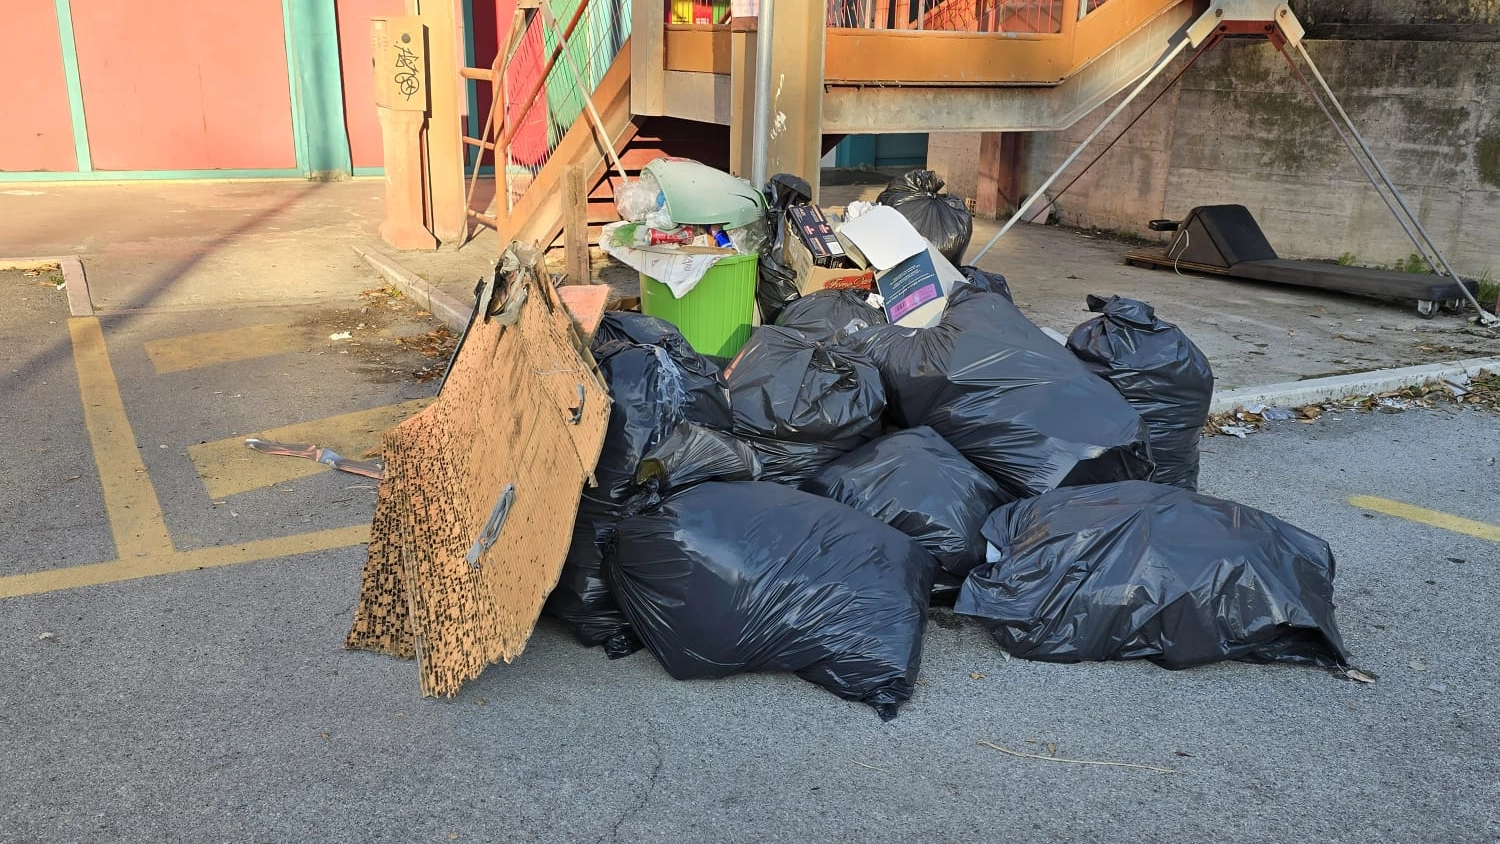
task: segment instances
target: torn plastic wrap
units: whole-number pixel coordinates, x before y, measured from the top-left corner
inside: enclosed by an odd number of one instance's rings
[[[808,491],[840,501],[899,530],[921,543],[946,571],[960,578],[985,561],[985,544],[980,531],[992,510],[1013,498],[1003,493],[995,482],[956,451],[933,430],[925,426],[886,435],[830,463],[803,487]]]
[[[884,310],[868,303],[868,292],[839,289],[813,292],[787,304],[776,318],[776,325],[796,331],[813,342],[838,342],[872,325],[889,324]]]
[[[904,534],[842,504],[774,483],[704,483],[672,496],[659,507],[621,522],[605,569],[620,605],[642,639],[672,677],[679,679],[714,678],[749,670],[792,671],[846,699],[865,702],[887,721],[911,695],[918,669],[934,562],[923,548]]]
[[[760,454],[764,469],[763,479],[796,485],[808,479],[828,462],[879,434],[886,399],[879,373],[867,359],[844,350],[822,346],[789,329],[765,325],[755,330],[745,347],[724,370],[723,379],[728,388],[734,420],[733,431]]]
[[[584,489],[574,527],[572,543],[558,583],[545,604],[546,612],[563,620],[581,644],[603,645],[611,659],[627,655],[640,646],[617,608],[602,577],[603,549],[637,490],[633,477],[643,456],[668,437],[679,424],[689,420],[713,426],[729,424],[728,404],[712,363],[694,352],[670,324],[638,315],[609,312],[595,336],[594,353],[613,400],[603,448],[594,472],[599,487]],[[650,342],[633,342],[630,337]]]
[[[707,426],[727,430],[733,421],[728,409],[728,398],[719,379],[719,368],[711,359],[695,351],[676,326],[662,319],[634,312],[610,310],[605,312],[593,336],[592,346],[596,354],[609,340],[619,340],[662,347],[682,372],[684,389],[687,394],[686,417]]]
[[[913,226],[953,264],[959,267],[972,236],[972,215],[963,199],[941,193],[944,183],[932,170],[911,170],[891,181],[875,200],[879,204],[894,207],[911,222]]]
[[[783,173],[772,176],[763,189],[766,206],[767,235],[759,250],[756,298],[763,322],[767,324],[774,322],[784,305],[800,297],[799,284],[795,269],[786,261],[784,248],[787,237],[794,237],[786,211],[792,205],[809,205],[812,201],[812,190],[806,179]]]
[[[983,532],[996,562],[975,569],[963,586],[955,611],[983,619],[1003,649],[1020,658],[1065,662],[1146,658],[1166,668],[1182,668],[1228,659],[1330,666],[1347,664],[1347,653],[1335,623],[1333,595],[1334,557],[1325,541],[1269,514],[1232,502],[1161,484],[1131,481],[1097,486],[1063,489],[1001,507],[988,519]]]
[[[874,360],[885,384],[891,417],[905,428],[927,424],[1014,497],[1035,495],[1057,487],[1146,478],[1152,470],[1147,429],[1139,415],[1108,383],[1088,371],[1076,357],[1037,328],[1004,296],[965,283],[956,286],[939,325],[926,329],[874,326],[851,337],[839,345]]]
[[[1086,300],[1089,310],[1100,315],[1081,324],[1068,337],[1067,346],[1089,369],[1112,384],[1141,415],[1149,428],[1152,456],[1157,466],[1150,480],[1193,490],[1197,487],[1200,436],[1212,401],[1214,377],[1208,360],[1179,327],[1158,318],[1151,306],[1143,302],[1114,296],[1105,299],[1091,294]]]

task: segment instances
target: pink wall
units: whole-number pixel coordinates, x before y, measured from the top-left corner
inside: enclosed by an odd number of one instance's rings
[[[11,35],[6,40],[7,64],[14,70],[4,98],[4,130],[0,132],[0,171],[74,171],[77,166],[54,0],[3,0],[5,28]]]
[[[296,166],[281,3],[258,0],[247,2],[207,3],[196,0],[72,0],[72,14],[91,153],[96,170],[291,168]]]
[[[373,60],[370,41],[370,18],[402,15],[406,12],[403,0],[336,0],[345,110],[345,120],[354,167],[378,167],[383,165],[381,135],[374,104]]]

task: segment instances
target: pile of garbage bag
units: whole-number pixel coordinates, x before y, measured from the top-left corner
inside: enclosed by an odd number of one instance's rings
[[[759,300],[769,317],[722,370],[664,320],[610,311],[594,335],[593,352],[614,399],[595,488],[585,490],[567,563],[547,606],[581,641],[619,657],[643,646],[676,678],[707,678],[745,671],[790,671],[890,718],[914,691],[928,606],[938,600],[983,621],[1000,647],[1020,658],[1061,661],[1146,658],[1171,669],[1230,659],[1344,667],[1349,661],[1334,619],[1332,550],[1323,541],[1267,513],[1195,492],[1200,429],[1212,391],[1212,369],[1188,337],[1140,301],[1090,296],[1091,318],[1063,343],[1024,316],[1001,274],[951,264],[930,236],[877,204],[852,240],[837,219],[813,205],[805,181],[783,173],[765,187],[767,241],[798,244],[761,261]],[[808,273],[837,273],[840,260],[860,266],[872,284],[807,288]],[[921,298],[915,309],[892,310],[890,297]],[[935,196],[931,181],[906,180]]]
[[[1013,497],[1036,495],[1059,486],[1148,478],[1152,470],[1148,430],[1140,415],[1109,384],[1089,371],[1076,357],[1030,322],[1004,295],[981,288],[966,280],[951,294],[939,324],[927,330],[878,325],[847,338],[839,347],[867,356],[879,370],[886,387],[892,417],[900,426],[930,426],[969,460],[990,474]]]
[[[717,378],[717,366],[694,351],[671,324],[648,316],[623,312],[607,312],[595,333],[591,348],[612,397],[610,419],[601,456],[594,470],[598,486],[585,489],[574,524],[573,539],[557,586],[549,596],[543,611],[563,620],[581,644],[603,646],[612,658],[624,657],[641,646],[619,611],[602,578],[603,553],[629,501],[639,493],[635,477],[641,459],[685,422],[697,422],[716,429],[731,425],[728,398]]]

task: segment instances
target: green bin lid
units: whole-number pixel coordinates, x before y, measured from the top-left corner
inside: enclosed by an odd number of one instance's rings
[[[693,160],[680,158],[659,158],[647,164],[644,169],[655,178],[666,201],[666,210],[673,221],[680,224],[720,225],[726,228],[737,228],[758,220],[763,214],[764,200],[760,192],[748,182],[725,172]]]

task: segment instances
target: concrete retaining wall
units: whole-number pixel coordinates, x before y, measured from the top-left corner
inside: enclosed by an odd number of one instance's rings
[[[1347,255],[1362,264],[1393,264],[1413,252],[1411,243],[1280,55],[1266,42],[1224,42],[1197,62],[1110,152],[1055,203],[1061,222],[1149,236],[1145,223],[1156,217],[1179,218],[1197,204],[1239,203],[1250,207],[1276,249],[1287,257],[1332,258]],[[1500,43],[1425,41],[1308,41],[1305,45],[1348,112],[1427,229],[1463,275],[1500,274],[1500,101]],[[1439,3],[1408,0],[1389,4],[1317,2],[1302,14],[1322,21],[1409,21],[1431,7],[1453,6],[1446,21],[1468,17],[1480,23],[1500,12],[1500,3]],[[1029,139],[1027,183],[1037,186],[1112,107],[1111,103],[1065,132],[1039,133]],[[1058,182],[1053,192],[1067,184],[1187,60],[1181,59]]]

